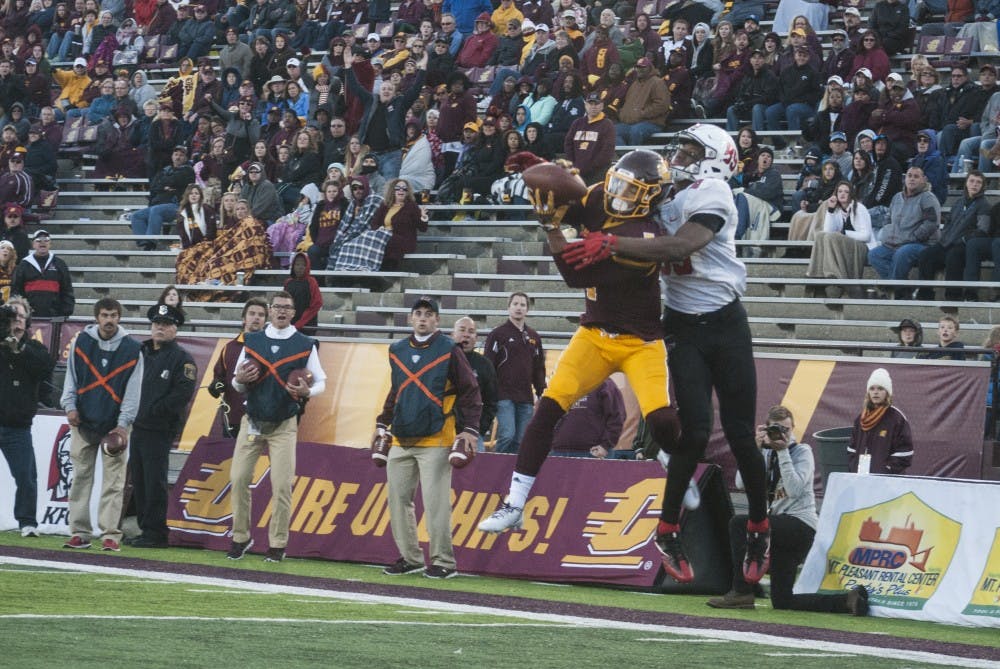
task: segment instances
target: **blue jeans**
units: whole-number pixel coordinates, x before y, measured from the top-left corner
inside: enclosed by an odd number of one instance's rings
[[[66,61],[73,43],[74,32],[72,30],[64,32],[62,36],[54,35],[50,37],[47,49],[47,55],[50,60]]]
[[[16,487],[14,499],[14,515],[18,522],[20,528],[37,526],[36,516],[37,506],[37,476],[35,458],[30,428],[0,427],[0,448],[7,462]]]
[[[963,281],[980,281],[981,263],[986,260],[992,260],[994,264],[991,275],[991,281],[1000,283],[1000,238],[979,237],[970,239],[966,243],[966,254]]]
[[[984,173],[994,171],[994,166],[990,158],[989,158],[981,152],[987,152],[994,147],[998,140],[994,139],[989,139],[987,140],[983,140],[980,144],[980,151],[977,155],[978,161],[978,169]]]
[[[951,172],[953,174],[960,174],[964,172],[964,166],[963,162],[966,158],[972,160],[974,164],[978,164],[980,157],[979,149],[983,139],[982,136],[975,136],[962,140],[959,146],[958,152],[954,161]]]
[[[811,117],[816,113],[815,106],[805,103],[793,103],[786,106],[780,102],[768,107],[764,113],[767,130],[780,130],[780,123],[783,117],[785,119],[789,130],[800,130],[802,120]]]
[[[517,453],[528,422],[533,414],[533,403],[516,403],[511,400],[498,400],[496,417],[497,421],[497,436],[494,452],[499,453]]]
[[[615,123],[616,137],[616,144],[619,146],[632,146],[646,144],[646,140],[653,134],[662,130],[661,125],[651,122],[642,121],[634,124]]]
[[[751,112],[751,122],[752,126],[755,131],[762,131],[766,129],[765,115],[767,106],[761,103],[753,105]],[[745,123],[746,119],[740,119],[736,113],[733,106],[730,106],[727,111],[727,130],[733,131],[737,130]]]
[[[397,178],[401,169],[402,153],[400,149],[388,151],[376,155],[378,159],[378,173],[387,180],[391,180]]]
[[[926,248],[926,244],[916,243],[908,243],[896,248],[891,248],[881,245],[869,250],[868,257],[869,264],[873,267],[881,278],[893,280],[904,280],[908,279],[909,272],[916,263],[919,255]]]
[[[965,129],[961,129],[955,124],[946,124],[938,136],[938,147],[941,154],[947,158],[951,158],[957,154],[961,142],[972,136],[981,135],[980,127],[980,123],[974,123]]]
[[[131,228],[134,235],[161,235],[164,221],[172,221],[176,216],[179,208],[176,203],[165,203],[167,204],[154,205],[146,209],[134,211],[131,217]]]

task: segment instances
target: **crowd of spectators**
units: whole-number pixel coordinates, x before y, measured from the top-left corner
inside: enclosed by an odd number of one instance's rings
[[[27,3],[16,0],[0,8],[0,199],[31,211],[44,193],[55,189],[57,151],[92,141],[96,178],[149,178],[149,207],[133,214],[130,223],[142,249],[156,248],[158,235],[170,231],[184,248],[213,241],[229,225],[236,225],[235,203],[245,201],[254,220],[265,228],[281,220],[292,224],[268,236],[284,267],[296,250],[308,253],[312,269],[393,269],[416,245],[416,231],[427,227],[417,205],[435,198],[439,202],[523,202],[517,174],[537,158],[567,156],[590,184],[600,181],[620,147],[653,143],[672,118],[725,116],[729,130],[746,129],[739,142],[742,169],[735,180],[742,232],[760,237],[786,205],[774,153],[796,143],[806,157],[791,202],[793,239],[814,239],[840,201],[834,191],[845,181],[851,188],[841,201],[864,209],[872,224],[867,246],[886,246],[881,237],[907,169],[918,167],[940,206],[946,202],[949,174],[991,171],[999,161],[1000,90],[994,65],[982,62],[974,83],[965,64],[952,67],[947,87],[926,57],[913,57],[909,80],[890,70],[891,57],[912,45],[911,10],[898,0],[877,1],[865,23],[856,7],[832,10],[845,26],[821,36],[804,14],[768,33],[761,29],[762,3],[746,0],[719,8],[707,2],[669,2],[656,17],[626,3],[513,2],[406,0],[393,10],[385,0],[258,0],[175,4],[170,1]],[[983,213],[984,199],[932,257],[911,263],[932,272],[943,265],[951,278],[976,277],[982,260],[1000,261],[1000,245],[971,240],[997,238]],[[856,217],[844,219],[850,233]]]

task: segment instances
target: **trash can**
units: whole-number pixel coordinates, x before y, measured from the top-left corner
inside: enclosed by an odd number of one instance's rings
[[[847,448],[849,444],[853,426],[824,429],[813,433],[815,458],[822,475],[823,490],[825,491],[828,477],[831,472],[847,472],[849,461]]]

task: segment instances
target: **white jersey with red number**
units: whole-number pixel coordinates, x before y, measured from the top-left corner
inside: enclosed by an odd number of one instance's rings
[[[695,214],[708,214],[722,217],[725,223],[708,244],[683,261],[664,264],[663,272],[667,279],[666,305],[677,311],[691,314],[708,313],[719,309],[741,296],[746,290],[746,268],[737,256],[734,242],[738,216],[731,189],[726,182],[716,179],[704,179],[695,182],[660,205],[659,218],[660,226],[670,235],[674,235]]]

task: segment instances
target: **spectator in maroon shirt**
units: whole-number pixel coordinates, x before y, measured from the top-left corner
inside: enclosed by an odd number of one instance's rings
[[[516,453],[528,422],[533,414],[536,397],[540,397],[546,386],[545,373],[545,355],[540,335],[525,323],[529,307],[529,298],[525,293],[515,292],[510,296],[508,306],[509,319],[506,323],[493,329],[485,341],[484,354],[493,364],[498,377],[497,434],[495,453]]]

